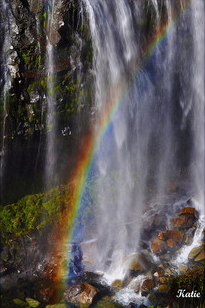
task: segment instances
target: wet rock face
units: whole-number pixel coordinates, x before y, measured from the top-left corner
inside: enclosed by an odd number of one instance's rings
[[[172,228],[164,232],[158,231],[157,236],[152,241],[150,246],[155,255],[161,256],[159,255],[165,255],[166,260],[166,253],[176,251],[184,244],[188,244],[187,245],[191,243],[195,232],[195,223],[199,217],[197,212],[195,208],[189,207],[184,207],[178,214],[178,216],[171,219]],[[170,258],[168,255],[168,259]]]
[[[82,21],[80,13],[79,0],[69,1],[62,0],[55,1],[55,5],[52,9],[48,5],[50,1],[38,0],[40,1],[2,0],[0,4],[0,16],[1,20],[0,29],[1,40],[0,45],[1,50],[0,63],[1,74],[0,91],[0,106],[5,106],[1,116],[1,128],[4,124],[4,139],[1,138],[0,143],[4,140],[4,145],[0,144],[1,151],[3,156],[6,173],[3,172],[2,189],[2,204],[9,204],[20,198],[25,190],[29,194],[40,190],[43,184],[43,169],[45,157],[46,141],[50,129],[47,124],[48,117],[47,113],[49,96],[55,99],[56,107],[55,113],[56,119],[56,147],[64,149],[60,155],[65,155],[65,148],[69,147],[75,150],[76,145],[75,138],[80,137],[85,133],[90,121],[84,119],[90,116],[90,109],[92,105],[92,92],[91,88],[93,77],[90,71],[92,60],[92,47],[86,17]],[[53,54],[52,75],[54,82],[53,89],[49,89],[48,66],[48,43],[52,46]],[[30,188],[37,181],[40,187],[32,190],[22,185],[31,180]],[[25,173],[19,176],[18,164],[23,161]],[[8,187],[16,187],[17,196],[13,196]],[[50,22],[52,13],[53,15],[52,26]],[[37,168],[31,167],[31,161]],[[80,120],[82,127],[77,124]],[[87,64],[82,67],[82,62]],[[66,157],[61,160],[67,161]]]

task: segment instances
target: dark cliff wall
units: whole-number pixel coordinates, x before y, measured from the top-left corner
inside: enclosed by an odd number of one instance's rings
[[[80,142],[80,138],[88,128],[89,122],[87,118],[92,102],[92,93],[90,85],[92,81],[91,67],[92,57],[92,49],[86,17],[82,18],[78,1],[55,1],[54,7],[50,8],[51,1],[40,0],[36,1],[28,0],[5,0],[0,2],[1,26],[1,59],[1,165],[2,203],[11,203],[24,194],[42,190],[44,185],[44,172],[46,145],[46,137],[49,132],[49,128],[46,124],[47,120],[47,96],[55,97],[56,105],[55,116],[57,124],[56,129],[56,147],[58,147],[59,165],[57,179],[66,180],[69,171],[74,161],[71,151],[76,151]],[[53,74],[56,81],[51,91],[48,87],[49,80],[47,65],[47,41],[53,45]],[[52,24],[48,29],[48,21],[52,12],[53,20]]]

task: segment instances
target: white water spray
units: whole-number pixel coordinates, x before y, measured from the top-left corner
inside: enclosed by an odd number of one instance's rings
[[[47,138],[46,161],[46,168],[45,172],[46,176],[46,185],[49,187],[51,183],[55,182],[56,155],[56,115],[56,103],[55,92],[54,61],[54,43],[55,39],[53,36],[53,29],[52,29],[54,21],[54,17],[55,1],[57,0],[51,0],[48,14],[47,27],[47,46],[46,44],[47,60],[46,66],[47,72],[47,133]]]
[[[180,186],[182,182],[188,184],[186,193],[191,196],[193,191],[201,195],[200,212],[204,207],[203,200],[204,194],[204,73],[202,68],[204,63],[203,31],[204,27],[203,15],[204,11],[204,4],[202,0],[192,1],[190,10],[186,6],[186,2],[182,1],[175,6],[171,0],[163,1],[164,17],[157,1],[149,1],[148,5],[137,0],[131,4],[126,0],[83,0],[83,4],[89,18],[94,55],[93,60],[93,67],[95,74],[95,96],[97,113],[102,111],[106,104],[112,103],[112,93],[123,85],[127,90],[120,94],[119,108],[112,117],[110,125],[100,143],[96,154],[94,163],[98,176],[94,199],[95,207],[95,218],[97,241],[94,258],[95,262],[94,269],[103,271],[110,281],[118,278],[122,279],[125,274],[124,266],[126,257],[137,251],[141,232],[143,210],[160,197],[169,198],[170,191],[168,187],[178,187],[178,195],[181,199]],[[142,45],[149,45],[149,36],[153,35],[155,41],[160,38],[156,35],[163,23],[169,28],[167,34],[155,48],[149,58],[144,62],[144,55],[147,51]],[[178,20],[170,27],[171,21],[178,16]],[[150,12],[150,20],[146,20],[148,11]],[[175,12],[180,9],[180,14]],[[193,21],[190,25],[190,17]]]

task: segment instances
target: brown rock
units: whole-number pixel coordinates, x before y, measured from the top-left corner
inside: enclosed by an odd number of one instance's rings
[[[196,247],[192,249],[188,256],[189,259],[192,260],[196,258],[202,251],[203,253],[203,246],[199,246],[201,247]]]
[[[162,240],[161,240],[158,238],[157,238],[153,240],[151,246],[152,251],[157,255],[160,255],[166,252],[167,248],[166,242]]]
[[[165,233],[161,232],[158,232],[157,235],[160,240],[165,240],[166,238]]]
[[[159,293],[163,293],[164,295],[164,293],[168,293],[170,288],[168,284],[162,284],[158,286],[158,289]]]
[[[173,228],[186,229],[187,229],[193,226],[194,220],[194,219],[193,215],[182,215],[176,218],[171,219],[171,223],[173,227]]]
[[[179,266],[179,269],[180,273],[186,273],[188,269],[188,267],[186,266]]]
[[[123,283],[120,279],[116,279],[112,284],[113,287],[116,288],[122,289],[123,287]]]
[[[195,208],[191,207],[186,207],[182,209],[178,214],[180,217],[180,215],[191,214],[193,215],[195,212]]]
[[[150,294],[148,298],[148,299],[151,303],[155,303],[157,300],[157,298],[155,294],[153,293],[154,294]]]
[[[195,232],[196,228],[194,227],[193,227],[189,229],[186,234],[184,242],[186,245],[191,245],[193,241],[193,239]]]
[[[168,268],[165,269],[165,274],[169,275],[167,276],[172,276],[173,275],[172,271]]]
[[[171,239],[169,239],[165,242],[167,242],[167,246],[171,248],[172,249],[176,249],[177,246],[175,241]]]
[[[205,259],[205,250],[204,250],[193,260],[199,262],[201,261],[204,261]]]
[[[80,283],[67,288],[64,292],[64,299],[67,304],[71,304],[75,305],[79,307],[87,308],[92,302],[93,298],[99,291],[99,290],[92,286],[86,283]]]
[[[167,284],[168,283],[168,279],[165,277],[160,277],[159,280],[160,283],[163,284]]]
[[[181,243],[183,239],[184,235],[184,232],[179,230],[173,229],[169,230],[166,232],[167,237],[171,239],[176,241],[177,242]]]
[[[141,288],[141,292],[143,296],[149,293],[154,287],[154,281],[151,279],[145,279],[142,284]]]
[[[184,215],[189,215],[195,218],[196,219],[200,218],[199,217],[199,214],[197,210],[196,212],[196,209],[192,207],[186,207],[182,209],[178,214],[179,216]]]
[[[174,228],[178,228],[183,227],[186,223],[186,219],[184,215],[176,218],[171,219],[171,223]]]

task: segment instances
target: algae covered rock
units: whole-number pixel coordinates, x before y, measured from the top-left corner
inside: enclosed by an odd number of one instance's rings
[[[25,297],[25,301],[29,304],[29,306],[33,308],[38,308],[36,307],[40,306],[40,302],[34,299],[27,297],[26,299]]]

